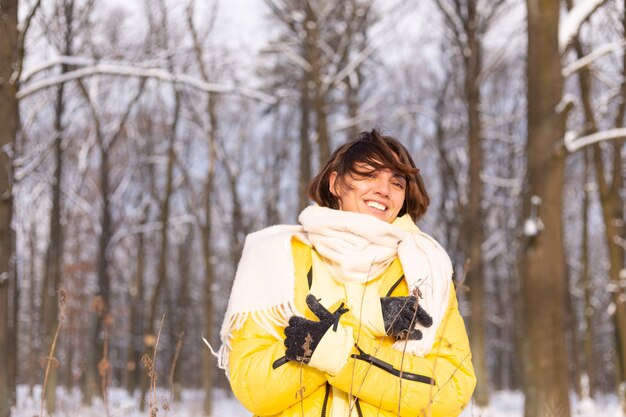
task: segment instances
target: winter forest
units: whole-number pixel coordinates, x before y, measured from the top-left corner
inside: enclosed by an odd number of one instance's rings
[[[0,0],[0,417],[20,415],[18,392],[34,401],[37,415],[67,415],[59,405],[60,394],[75,391],[82,404],[99,404],[100,415],[121,415],[110,402],[111,392],[124,391],[144,415],[164,415],[188,392],[194,392],[198,415],[217,415],[215,392],[228,393],[228,383],[202,338],[219,348],[219,329],[246,234],[269,225],[296,222],[298,213],[308,205],[305,186],[338,145],[373,126],[399,139],[410,149],[429,190],[432,205],[419,226],[438,238],[453,259],[459,303],[469,333],[478,383],[467,415],[480,416],[499,391],[521,392],[525,401],[518,416],[545,417],[582,415],[577,403],[615,401],[618,415],[626,415],[626,245],[624,217],[626,198],[626,0],[320,0],[130,0]]]

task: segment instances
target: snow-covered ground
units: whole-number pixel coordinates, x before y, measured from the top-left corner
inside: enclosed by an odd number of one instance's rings
[[[460,416],[464,417],[523,417],[523,396],[518,392],[497,392],[492,395],[490,407],[483,409],[478,409],[471,402]],[[158,395],[158,417],[194,417],[202,415],[202,396],[200,391],[186,390],[183,394],[183,399],[179,404],[168,401],[168,392],[160,391]],[[59,389],[55,417],[104,417],[106,413],[102,402],[98,399],[89,407],[80,404],[80,394],[78,390],[69,393],[63,389]],[[593,401],[572,401],[572,417],[622,417],[618,401],[615,396],[600,397]],[[123,389],[111,389],[109,393],[109,417],[146,417],[150,415],[149,410],[140,411],[137,406],[137,398],[130,398]],[[252,414],[246,410],[231,396],[220,390],[216,390],[214,400],[214,416],[227,417],[248,417]],[[16,417],[32,417],[40,415],[40,409],[39,390],[35,389],[33,397],[29,396],[26,387],[19,387],[17,407],[12,415]]]

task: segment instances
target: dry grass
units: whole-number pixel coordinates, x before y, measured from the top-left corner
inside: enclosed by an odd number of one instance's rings
[[[184,331],[182,331],[179,335],[178,341],[175,350],[175,352],[170,369],[168,380],[170,387],[170,401],[172,401],[174,394],[174,387],[175,381],[174,381],[176,366],[179,358],[183,343]]]
[[[54,356],[59,334],[63,323],[65,319],[65,308],[67,301],[67,293],[63,288],[57,291],[58,297],[59,310],[57,327],[50,349],[48,356],[45,358],[46,362],[46,368],[45,370],[41,396],[40,417],[44,417],[44,407],[47,384],[51,368],[53,367],[58,368],[59,366],[59,361]]]
[[[155,343],[152,357],[145,353],[142,358],[142,362],[147,371],[147,374],[150,380],[149,399],[149,412],[150,417],[156,417],[159,411],[157,393],[157,387],[158,375],[156,371],[156,359],[160,337],[165,317],[163,313],[159,327]],[[164,411],[169,411],[169,403],[165,400],[162,406]]]

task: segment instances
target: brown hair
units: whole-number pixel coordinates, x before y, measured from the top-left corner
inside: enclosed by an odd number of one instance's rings
[[[336,187],[350,186],[346,181],[346,174],[356,179],[363,174],[363,170],[357,168],[357,164],[367,164],[375,170],[387,168],[404,177],[407,183],[404,203],[398,215],[401,216],[408,213],[415,222],[420,219],[427,210],[430,200],[419,172],[407,149],[397,140],[390,136],[381,135],[378,130],[374,129],[370,132],[362,132],[354,139],[346,143],[335,150],[326,164],[308,186],[307,195],[320,206],[339,209],[339,199],[331,193],[329,181],[332,172],[337,172]]]

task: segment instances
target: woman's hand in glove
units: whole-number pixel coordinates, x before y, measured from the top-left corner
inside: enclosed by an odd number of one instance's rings
[[[306,298],[306,303],[309,308],[319,319],[319,321],[309,320],[305,318],[297,316],[292,316],[289,320],[289,325],[284,329],[285,337],[284,344],[287,349],[285,355],[287,359],[308,364],[315,349],[322,338],[331,326],[335,332],[339,323],[339,317],[349,310],[343,307],[343,302],[336,311],[332,313],[327,310],[311,293]]]
[[[401,296],[397,297],[380,297],[384,324],[387,334],[401,340],[418,340],[422,338],[422,332],[414,327],[418,323],[425,327],[430,327],[432,324],[432,317],[419,305],[416,296]]]

